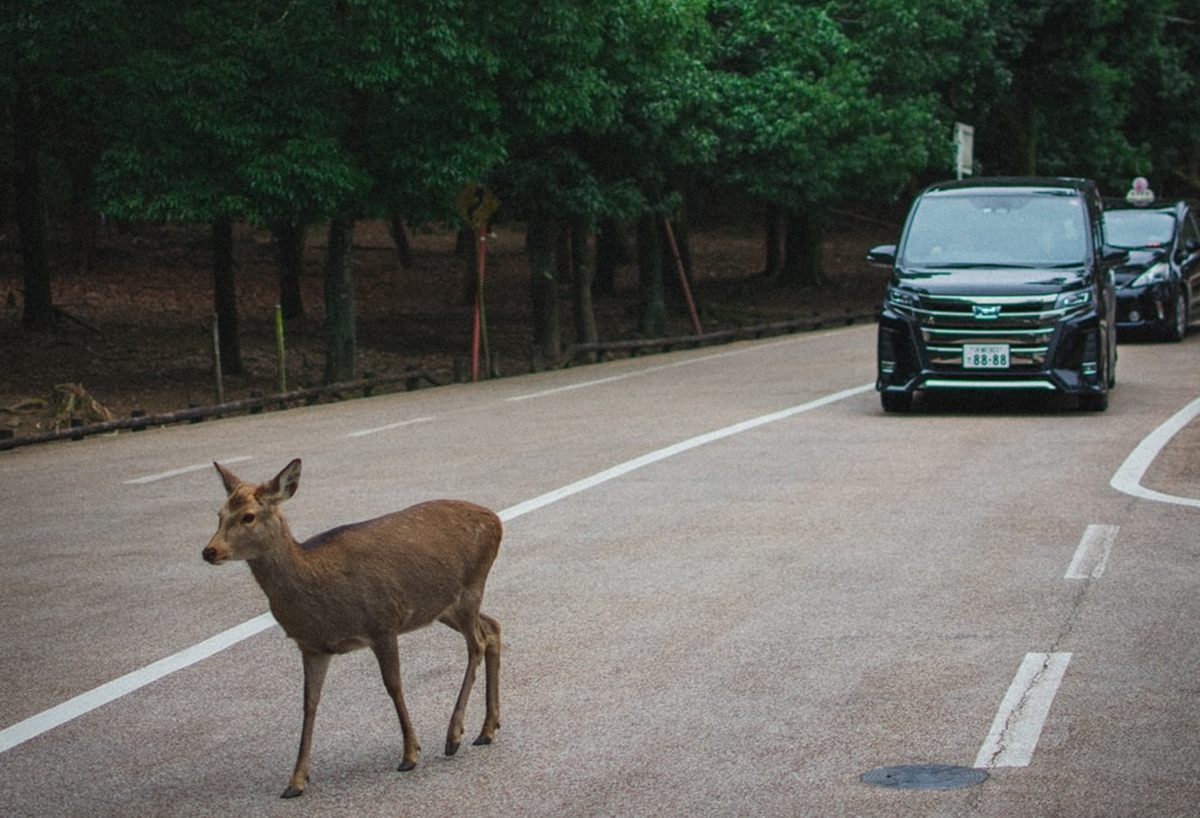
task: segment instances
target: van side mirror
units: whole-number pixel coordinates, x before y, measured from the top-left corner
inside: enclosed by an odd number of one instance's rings
[[[894,266],[896,259],[896,245],[882,245],[873,248],[867,253],[866,260],[873,265],[890,267]]]

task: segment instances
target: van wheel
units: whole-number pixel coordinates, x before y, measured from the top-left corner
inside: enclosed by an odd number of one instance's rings
[[[881,403],[884,410],[890,413],[903,413],[911,410],[913,402],[913,394],[910,392],[885,392],[880,392]]]

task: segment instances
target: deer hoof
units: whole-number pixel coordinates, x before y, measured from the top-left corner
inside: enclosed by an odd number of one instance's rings
[[[397,771],[402,772],[407,772],[416,768],[417,764],[416,760],[403,759],[397,768]]]
[[[473,743],[474,746],[483,746],[490,745],[493,741],[493,737],[483,734],[482,734],[477,737]]]
[[[288,786],[282,794],[280,798],[287,799],[295,798],[303,795],[304,789],[293,786]]]
[[[445,756],[453,756],[458,750],[461,744],[458,742],[447,741],[445,748]]]

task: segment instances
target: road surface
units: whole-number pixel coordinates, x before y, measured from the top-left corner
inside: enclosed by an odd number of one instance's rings
[[[0,454],[0,816],[23,816],[688,816],[1192,816],[1200,791],[1200,561],[1196,406],[1200,336],[1176,345],[1124,345],[1109,412],[1081,414],[1048,399],[932,401],[910,416],[884,415],[872,387],[874,327],[865,326],[622,361],[543,374],[14,450]],[[207,565],[200,559],[225,493],[210,462],[218,459],[247,480],[267,480],[295,456],[305,461],[300,491],[285,507],[297,537],[437,497],[467,498],[499,511],[507,529],[483,607],[504,624],[503,721],[496,743],[444,757],[440,747],[466,658],[459,635],[439,625],[400,639],[405,694],[424,748],[417,770],[399,774],[400,733],[369,651],[335,659],[317,721],[312,783],[301,800],[279,801],[294,760],[301,718],[300,656],[274,624],[245,564]],[[950,789],[927,789],[924,776],[945,766],[986,780]],[[466,733],[479,730],[483,684],[472,699]]]

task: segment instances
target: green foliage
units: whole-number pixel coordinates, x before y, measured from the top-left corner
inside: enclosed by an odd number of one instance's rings
[[[937,42],[956,20],[938,16],[934,5],[923,5],[921,14],[898,2],[779,3],[768,0],[720,0],[711,4],[710,18],[715,40],[711,68],[720,101],[717,123],[720,147],[715,173],[724,184],[739,187],[792,211],[849,199],[888,196],[916,173],[936,164],[948,165],[949,125],[938,117],[941,100],[929,90],[931,80],[956,60],[939,52]]]
[[[139,218],[205,220],[226,216],[264,222],[405,214],[412,219],[446,218],[459,186],[485,180],[500,192],[506,217],[592,222],[610,214],[627,221],[675,207],[687,176],[698,173],[792,210],[852,199],[892,197],[921,177],[949,174],[953,122],[976,125],[976,154],[985,171],[1094,174],[1110,186],[1136,173],[1166,175],[1184,193],[1200,189],[1197,75],[1200,21],[1190,0],[559,0],[485,5],[467,0],[266,0],[147,4],[119,1],[13,0],[0,10],[0,98],[9,112],[19,87],[36,98],[43,178],[84,191],[109,213]],[[14,172],[12,115],[1,120],[0,173]]]

